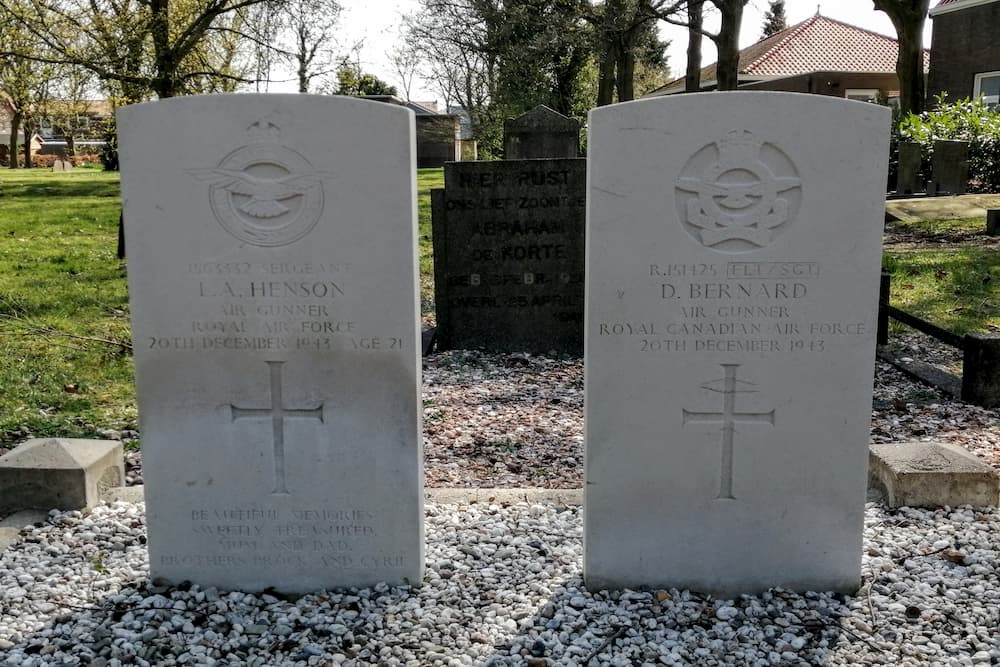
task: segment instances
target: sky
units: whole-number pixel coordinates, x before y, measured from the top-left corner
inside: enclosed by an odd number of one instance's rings
[[[343,7],[340,19],[343,44],[362,43],[359,54],[362,69],[375,75],[402,89],[387,57],[400,38],[401,16],[416,11],[419,5],[418,0],[338,0]],[[891,22],[885,14],[874,10],[872,0],[785,0],[788,25],[793,25],[815,15],[818,6],[822,15],[894,37],[895,32]],[[768,7],[768,0],[750,0],[744,11],[740,42],[741,49],[760,40],[764,14]],[[675,76],[682,76],[685,65],[686,33],[684,28],[662,24],[661,35],[672,42],[668,50],[670,65]],[[424,83],[417,81],[411,91],[411,99],[421,101],[437,99],[439,95]],[[715,48],[709,39],[703,42],[703,66],[716,61]],[[932,20],[928,18],[924,36],[924,46],[929,47]],[[706,20],[706,27],[712,30],[716,27]],[[938,4],[932,0],[931,6]]]

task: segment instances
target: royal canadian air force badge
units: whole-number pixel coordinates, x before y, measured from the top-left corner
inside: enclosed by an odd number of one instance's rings
[[[322,183],[317,172],[304,156],[278,142],[280,128],[272,122],[258,121],[248,128],[250,142],[225,156],[216,168],[194,169],[190,172],[199,180],[209,184],[209,197],[213,214],[224,229],[238,239],[252,245],[268,247],[287,245],[301,239],[313,229],[322,215],[324,200]]]
[[[793,163],[777,146],[763,141],[749,131],[733,130],[722,139],[702,148],[688,161],[675,185],[678,213],[685,229],[704,246],[722,252],[737,253],[755,250],[769,245],[794,219],[801,201],[801,181]]]

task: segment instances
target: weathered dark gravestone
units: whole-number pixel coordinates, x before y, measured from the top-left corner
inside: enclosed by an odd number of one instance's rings
[[[504,152],[506,160],[552,158],[577,158],[579,153],[580,122],[565,116],[543,105],[540,105],[518,117],[506,120],[504,126]]]
[[[963,194],[967,191],[968,171],[969,167],[968,158],[969,143],[962,141],[953,141],[939,140],[934,142],[934,149],[932,161],[932,169],[938,192],[946,192],[952,194]]]
[[[566,159],[450,163],[445,165],[445,189],[432,191],[433,241],[435,264],[435,299],[439,349],[483,349],[488,351],[545,353],[551,351],[579,355],[583,349],[584,275],[584,244],[586,160]]]
[[[987,211],[986,226],[986,234],[992,236],[1000,235],[1000,209],[991,209]]]
[[[921,191],[920,175],[921,157],[920,145],[912,142],[900,142],[899,147],[896,191],[900,194],[910,194]]]

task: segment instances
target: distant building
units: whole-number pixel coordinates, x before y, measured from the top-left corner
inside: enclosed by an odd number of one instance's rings
[[[996,107],[1000,102],[1000,0],[941,0],[929,12],[933,25],[930,70],[928,81],[928,98],[932,99],[942,93],[946,93],[946,101],[952,102],[965,98],[982,96],[987,104]]]
[[[461,159],[461,142],[460,119],[454,114],[437,112],[437,102],[407,102],[390,95],[369,95],[362,98],[406,107],[414,111],[416,118],[416,147],[418,167],[439,167],[448,161],[456,161]]]
[[[468,112],[462,106],[448,106],[448,113],[457,116],[459,120],[460,130],[461,154],[461,160],[470,161],[474,161],[478,159],[478,146],[475,136],[472,120]]]
[[[739,57],[739,89],[810,93],[866,101],[898,99],[899,83],[895,70],[898,53],[898,42],[890,37],[817,14],[812,17],[760,41],[742,50]],[[701,90],[708,91],[717,89],[716,63],[701,69]],[[685,82],[683,76],[645,96],[685,93]],[[929,54],[925,50],[925,70],[929,61]]]
[[[38,118],[36,132],[32,135],[31,153],[97,153],[103,144],[113,113],[112,105],[106,100],[83,100],[77,101],[53,100],[47,103],[45,113]],[[11,123],[13,114],[9,104],[0,103],[0,145],[8,146],[10,141]],[[19,145],[23,145],[23,125],[19,130],[17,140]]]

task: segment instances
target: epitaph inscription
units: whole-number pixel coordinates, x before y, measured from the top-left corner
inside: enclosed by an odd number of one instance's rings
[[[702,412],[683,409],[683,424],[719,424],[722,428],[722,441],[720,483],[719,491],[716,497],[720,499],[734,499],[733,492],[733,456],[734,440],[737,424],[775,424],[775,413],[773,409],[767,412],[740,412],[736,410],[736,399],[738,394],[756,393],[756,384],[736,378],[740,364],[720,364],[724,371],[724,377],[702,385],[701,388],[710,392],[723,394],[723,412]]]

